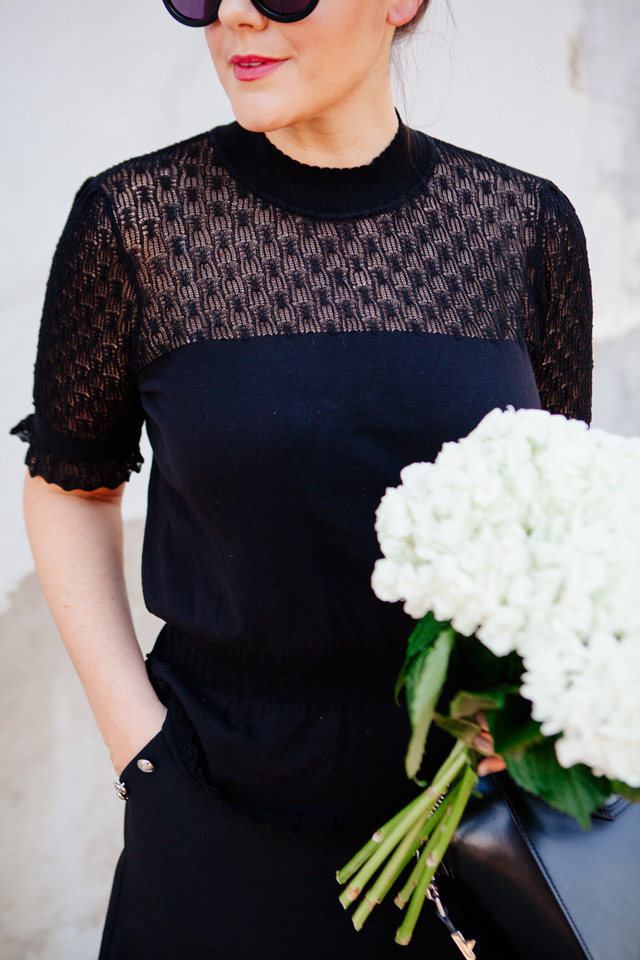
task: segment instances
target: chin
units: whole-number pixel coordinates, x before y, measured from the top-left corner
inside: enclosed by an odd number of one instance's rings
[[[256,115],[253,111],[234,111],[235,118],[239,125],[248,131],[266,133],[282,128],[283,124],[276,121],[269,121],[263,116]]]
[[[316,102],[310,103],[300,90],[297,97],[292,98],[291,83],[271,85],[269,89],[259,89],[251,84],[260,84],[262,81],[254,81],[238,88],[235,82],[224,86],[234,115],[239,125],[249,131],[266,133],[289,127],[308,120],[315,112]]]
[[[277,130],[290,125],[296,119],[291,117],[291,111],[282,111],[269,105],[261,104],[257,101],[253,103],[239,103],[231,101],[231,106],[236,119],[240,126],[249,131],[266,133]]]

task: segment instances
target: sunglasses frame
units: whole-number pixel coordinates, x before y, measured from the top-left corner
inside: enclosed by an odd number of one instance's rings
[[[260,0],[251,0],[254,7],[263,15],[273,21],[284,23],[297,22],[307,17],[317,6],[319,0],[308,0],[302,12],[291,14],[279,14],[270,10],[267,5]],[[176,8],[171,0],[163,0],[164,5],[173,18],[184,25],[192,27],[203,27],[212,24],[217,18],[221,0],[217,2],[214,15],[203,19],[194,19],[181,14]]]

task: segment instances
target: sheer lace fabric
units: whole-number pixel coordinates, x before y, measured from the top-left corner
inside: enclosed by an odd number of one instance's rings
[[[13,429],[32,444],[27,459],[30,470],[66,488],[115,487],[140,466],[138,440],[144,417],[135,378],[151,363],[188,344],[214,340],[359,332],[372,336],[384,331],[527,343],[543,407],[573,417],[590,418],[590,284],[584,235],[572,205],[552,183],[422,135],[414,135],[418,149],[431,158],[428,174],[418,171],[411,197],[378,211],[374,186],[357,171],[346,171],[345,185],[359,206],[358,215],[302,214],[286,203],[264,200],[260,171],[236,173],[215,131],[114,168],[86,182],[78,194],[54,257],[43,313],[34,389],[36,415]],[[320,198],[328,171],[318,170],[313,182]]]

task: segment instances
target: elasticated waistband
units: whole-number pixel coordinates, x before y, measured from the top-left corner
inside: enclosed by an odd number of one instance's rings
[[[252,701],[297,704],[324,703],[393,704],[395,682],[403,661],[403,650],[373,650],[306,657],[282,656],[253,651],[239,651],[188,633],[171,625],[164,626],[149,657],[150,662],[160,661],[168,664],[186,681],[226,695]]]

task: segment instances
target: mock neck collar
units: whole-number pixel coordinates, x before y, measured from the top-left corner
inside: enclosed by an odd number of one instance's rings
[[[323,218],[346,217],[376,213],[396,206],[416,195],[431,176],[435,163],[435,148],[429,137],[407,127],[400,121],[397,133],[386,149],[367,165],[342,168],[311,166],[292,159],[274,146],[264,134],[247,131],[236,122],[215,128],[210,135],[216,151],[225,167],[246,187],[262,198],[300,214]]]

